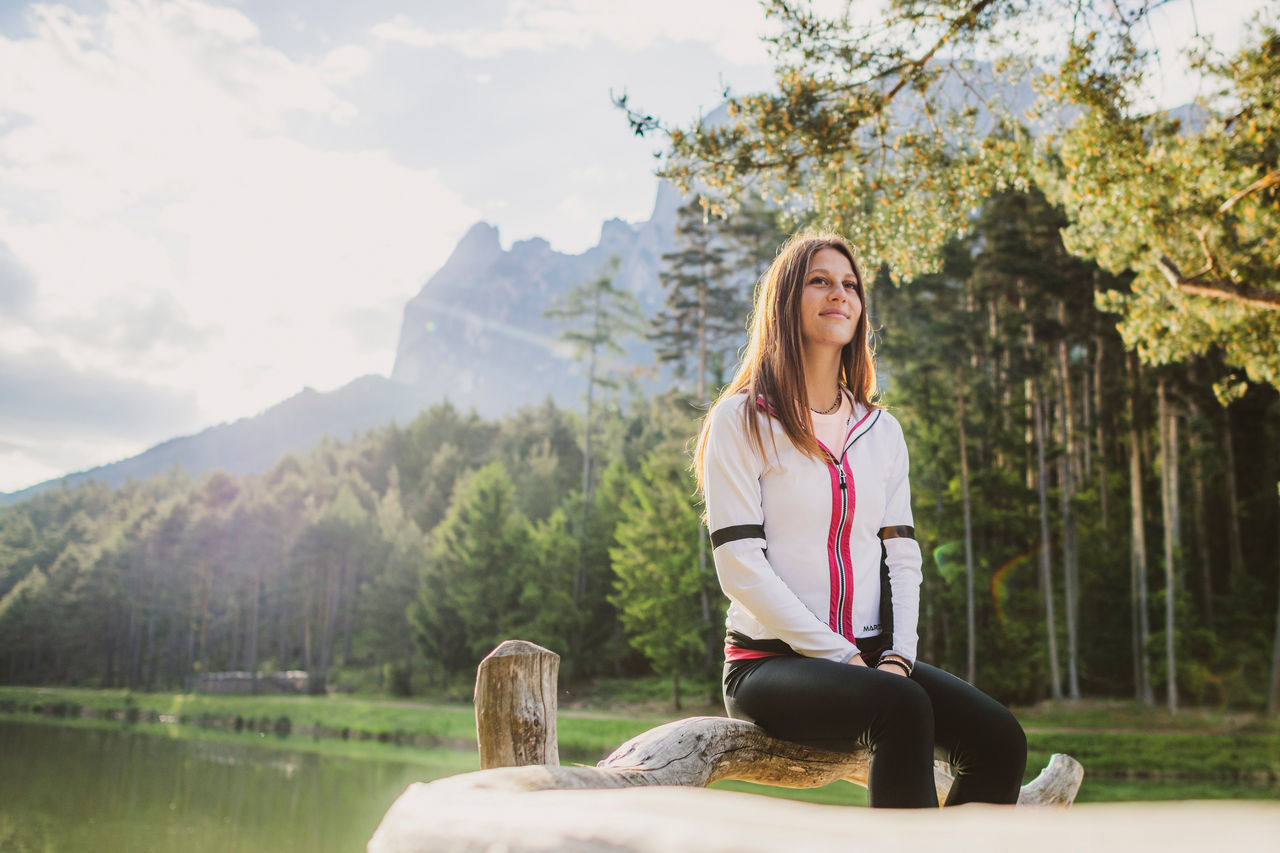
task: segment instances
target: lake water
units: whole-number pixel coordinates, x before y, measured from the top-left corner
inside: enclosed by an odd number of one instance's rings
[[[466,760],[455,755],[435,768],[428,764],[337,756],[216,741],[173,738],[118,729],[90,729],[0,721],[0,850],[17,853],[63,851],[217,851],[361,851],[389,805],[409,783],[455,772]]]
[[[479,763],[475,751],[413,750],[413,761],[333,755],[343,744],[326,746],[329,754],[289,748],[287,739],[273,747],[184,736],[176,727],[161,734],[114,727],[86,728],[0,720],[0,851],[7,853],[54,853],[58,851],[181,851],[193,853],[317,851],[360,851],[390,804],[408,784],[475,769]],[[1092,779],[1087,772],[1079,801],[1222,798],[1280,798],[1280,787],[1272,783],[1157,782]],[[724,781],[718,787],[843,804],[865,803],[865,790],[843,783],[803,792]]]

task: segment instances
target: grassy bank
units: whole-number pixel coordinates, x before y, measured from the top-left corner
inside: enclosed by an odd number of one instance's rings
[[[0,687],[0,714],[61,719],[105,719],[138,723],[183,725],[232,733],[268,734],[279,737],[379,742],[404,746],[475,749],[475,717],[471,704],[434,704],[339,696],[238,696],[160,693],[134,693],[118,690]],[[560,715],[557,726],[562,756],[567,759],[594,762],[636,734],[682,715],[631,714],[567,710]]]
[[[245,740],[283,748],[316,750],[329,754],[436,763],[442,750],[453,750],[458,771],[475,768],[474,712],[468,703],[425,703],[342,696],[223,696],[51,688],[0,688],[0,715],[5,718],[83,725],[133,725],[165,735]],[[1192,711],[1173,716],[1122,703],[1043,705],[1017,711],[1027,730],[1030,753],[1028,780],[1040,771],[1054,751],[1070,754],[1086,766],[1086,781],[1080,800],[1229,797],[1280,797],[1280,726],[1259,717]],[[607,710],[573,707],[561,711],[557,725],[563,761],[592,764],[634,735],[677,717],[717,711],[712,707],[688,709],[682,714],[660,713],[651,702],[639,702],[631,713],[610,702]],[[865,802],[865,791],[843,783],[807,793],[727,782],[723,787],[772,793],[823,802]]]
[[[0,724],[10,723],[79,729],[127,730],[131,732],[173,740],[204,741],[221,744],[228,743],[283,752],[312,753],[328,757],[403,763],[428,767],[436,775],[450,775],[480,768],[477,750],[395,744],[373,740],[350,740],[296,736],[278,736],[262,732],[237,732],[191,725],[141,722],[125,724],[118,720],[99,718],[62,718],[0,711]],[[422,778],[434,778],[433,774]]]

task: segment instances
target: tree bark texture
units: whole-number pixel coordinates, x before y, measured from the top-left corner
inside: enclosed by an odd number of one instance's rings
[[[1188,429],[1191,442],[1192,474],[1192,496],[1197,558],[1200,568],[1202,591],[1202,609],[1206,625],[1212,630],[1214,621],[1211,550],[1209,544],[1204,491],[1204,478],[1200,444],[1197,438],[1197,429]]]
[[[1050,564],[1050,540],[1046,489],[1045,443],[1044,402],[1036,382],[1034,413],[1038,478],[1037,483],[1039,505],[1041,541],[1039,551],[1040,578],[1045,600],[1046,631],[1050,669],[1051,695],[1054,700],[1061,701],[1063,696],[1057,653],[1057,645],[1053,598],[1053,588]]]
[[[1266,704],[1266,712],[1268,716],[1275,717],[1280,709],[1280,589],[1278,589],[1277,601],[1276,620],[1273,639],[1273,646],[1271,668]],[[1280,558],[1280,545],[1278,546],[1276,555]],[[1280,495],[1280,483],[1277,483],[1277,491]],[[1280,559],[1276,561],[1280,566]]]
[[[1070,467],[1064,453],[1059,459],[1059,480],[1064,588],[1064,606],[1067,634],[1067,696],[1072,700],[1080,699],[1077,653],[1078,649],[1076,577],[1074,547],[1074,521],[1071,509]]]
[[[1109,486],[1107,468],[1107,460],[1101,392],[1103,385],[1103,360],[1104,346],[1103,339],[1100,335],[1095,338],[1096,351],[1093,364],[1094,376],[1092,389],[1094,405],[1099,484],[1099,499],[1102,531],[1107,531],[1109,526],[1109,509],[1108,498]]]
[[[1224,408],[1222,419],[1222,436],[1227,494],[1225,506],[1227,511],[1229,562],[1229,585],[1233,591],[1238,591],[1245,578],[1245,572],[1240,521],[1232,423],[1230,408]]]
[[[1157,384],[1159,427],[1161,447],[1162,512],[1166,593],[1165,597],[1166,681],[1166,701],[1170,713],[1177,713],[1174,606],[1176,595],[1176,588],[1174,567],[1177,523],[1174,497],[1177,486],[1175,480],[1176,426],[1168,404],[1167,383],[1162,375]]]
[[[956,368],[957,418],[958,424],[965,550],[966,580],[967,668],[967,679],[971,684],[975,683],[976,671],[975,609],[974,596],[974,561],[969,478],[965,422],[965,410],[963,380],[960,369]]]
[[[446,778],[430,784],[453,790],[537,791],[557,789],[609,788],[674,785],[701,788],[721,780],[737,780],[793,788],[820,787],[842,779],[864,786],[867,782],[871,751],[835,752],[775,739],[750,722],[720,717],[694,717],[667,723],[627,741],[595,767],[578,766],[532,765],[483,770]],[[1039,776],[1021,788],[1018,805],[1071,805],[1083,776],[1083,767],[1069,756],[1055,753]],[[945,765],[935,762],[935,784],[940,805],[944,801],[954,779]]]
[[[1081,371],[1081,388],[1080,395],[1082,416],[1081,421],[1081,435],[1080,446],[1083,456],[1083,471],[1081,479],[1081,484],[1093,475],[1093,469],[1092,452],[1093,452],[1091,431],[1093,416],[1091,408],[1090,371],[1088,367],[1086,354],[1086,369]]]
[[[1055,344],[1055,353],[1058,376],[1058,389],[1063,429],[1063,446],[1069,461],[1072,483],[1079,482],[1083,479],[1079,456],[1076,449],[1075,410],[1073,390],[1071,385],[1067,343],[1065,336],[1060,336]],[[1056,308],[1059,324],[1065,329],[1067,321],[1064,300],[1058,299]]]
[[[1055,346],[1058,377],[1057,385],[1061,448],[1059,485],[1061,514],[1064,591],[1064,604],[1067,632],[1067,665],[1068,697],[1074,701],[1080,698],[1078,670],[1078,614],[1077,570],[1075,554],[1076,529],[1071,504],[1075,492],[1074,484],[1081,480],[1081,471],[1076,463],[1073,406],[1066,340],[1061,336]],[[1057,314],[1060,325],[1066,326],[1065,302],[1059,298],[1057,302]]]
[[[1034,488],[1036,479],[1032,449],[1035,441],[1033,408],[1035,397],[1035,389],[1031,375],[1027,371],[1023,381],[1024,403],[1024,444],[1027,449],[1025,469],[1025,482],[1028,492]],[[1018,279],[1016,283],[1018,295],[1018,305],[1021,315],[1027,318],[1025,335],[1024,362],[1031,364],[1031,349],[1034,344],[1034,330],[1029,320],[1028,309],[1025,293],[1025,286],[1022,279]]]
[[[989,374],[992,384],[993,396],[1001,399],[1002,405],[998,407],[997,431],[1002,435],[1006,430],[1008,413],[1011,405],[1010,389],[1005,381],[1010,350],[998,346],[999,336],[999,325],[998,302],[994,299],[987,299],[988,322],[987,337],[994,350],[989,358]],[[1002,470],[1005,466],[1002,444],[997,444],[995,460],[995,467]]]
[[[1256,309],[1280,311],[1280,293],[1271,290],[1240,284],[1225,278],[1199,278],[1204,271],[1190,276],[1184,276],[1169,257],[1163,255],[1155,265],[1170,284],[1183,292],[1199,296],[1238,303]]]
[[[1132,353],[1126,353],[1126,360],[1131,383],[1128,405],[1129,424],[1131,530],[1131,584],[1134,673],[1136,698],[1146,706],[1155,705],[1146,653],[1147,640],[1149,635],[1146,569],[1146,553],[1142,480],[1141,445],[1137,420],[1138,370],[1136,359]]]
[[[539,764],[558,765],[557,716],[557,678],[560,658],[557,654],[534,644],[518,640],[509,640],[502,643],[480,663],[475,690],[475,707],[481,769]]]

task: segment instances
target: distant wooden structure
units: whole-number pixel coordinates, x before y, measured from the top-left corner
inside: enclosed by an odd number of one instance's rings
[[[304,694],[308,692],[311,680],[308,672],[299,670],[267,673],[257,673],[245,671],[237,671],[202,673],[197,676],[194,682],[194,692],[212,694],[235,694],[239,695],[260,694]]]
[[[717,781],[730,779],[795,788],[820,787],[842,778],[866,787],[870,751],[839,752],[817,749],[773,738],[751,723],[719,717],[691,717],[651,729],[622,745],[596,767],[560,767],[556,742],[556,683],[559,655],[525,641],[506,641],[479,666],[475,699],[482,770],[425,783],[414,783],[392,806],[368,844],[369,853],[398,853],[436,849],[484,849],[482,828],[476,828],[476,847],[456,846],[457,836],[433,834],[439,816],[466,802],[484,812],[488,801],[495,821],[513,813],[510,797],[535,792],[677,786],[703,788]],[[1018,805],[1070,805],[1083,779],[1083,767],[1069,756],[1056,754],[1037,778],[1023,787]],[[519,801],[541,816],[531,838],[545,838],[557,826],[530,801]],[[934,776],[940,804],[954,779],[944,764],[937,763]],[[646,850],[650,847],[623,844],[620,835],[580,849]],[[797,805],[752,798],[747,810],[755,815]],[[505,836],[499,845],[508,851],[560,849],[531,840],[528,847],[512,846]],[[560,814],[565,842],[575,837],[573,815]],[[793,838],[807,838],[805,827],[797,824]],[[556,802],[572,804],[572,798],[559,797]],[[610,808],[627,807],[612,800]]]

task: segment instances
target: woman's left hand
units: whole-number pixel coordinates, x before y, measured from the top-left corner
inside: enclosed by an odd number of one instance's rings
[[[887,672],[902,676],[907,677],[907,673],[903,667],[891,661],[885,661],[876,667],[877,671]]]

